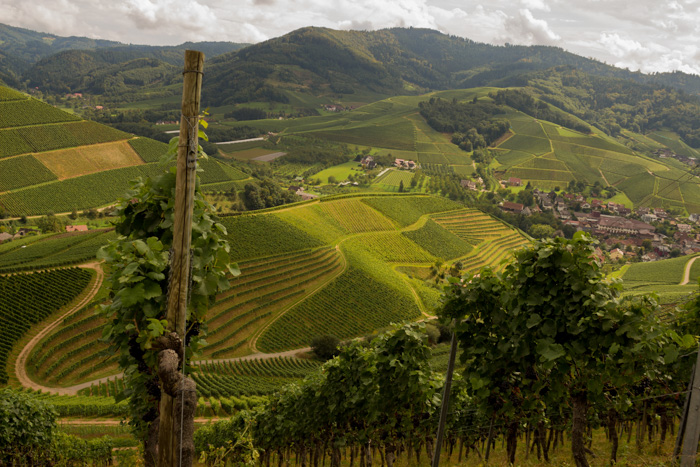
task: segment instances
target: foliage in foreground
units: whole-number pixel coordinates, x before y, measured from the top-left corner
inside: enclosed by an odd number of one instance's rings
[[[514,463],[518,438],[524,433],[545,457],[563,439],[562,432],[572,430],[572,451],[576,465],[589,465],[580,444],[588,431],[605,426],[612,444],[611,459],[617,457],[618,428],[636,423],[649,428],[659,420],[662,439],[680,408],[676,393],[684,389],[688,374],[686,362],[679,357],[679,348],[694,346],[694,339],[661,325],[654,314],[658,308],[651,299],[620,302],[616,285],[607,282],[591,254],[595,244],[583,236],[572,240],[559,239],[536,242],[533,247],[518,253],[518,260],[499,274],[484,268],[479,275],[452,280],[441,315],[446,322],[456,321],[455,329],[463,350],[464,378],[456,372],[447,418],[445,447],[459,445],[476,452],[501,435],[506,441],[508,462]],[[425,334],[411,324],[375,339],[368,347],[355,341],[301,383],[289,386],[270,398],[268,403],[197,432],[195,439],[197,449],[211,463],[227,460],[246,464],[259,456],[262,462],[272,461],[274,455],[283,463],[293,455],[299,462],[312,464],[328,453],[334,466],[340,463],[341,452],[366,464],[377,449],[390,467],[398,456],[434,452],[443,376],[429,368]]]
[[[612,420],[611,438],[617,438],[615,428],[618,419],[632,404],[632,389],[644,381],[651,386],[652,381],[667,387],[672,382],[670,365],[678,360],[680,346],[694,346],[694,340],[691,336],[681,339],[678,334],[662,326],[655,314],[659,306],[648,298],[620,303],[618,287],[608,283],[594,255],[595,242],[584,235],[577,235],[572,241],[560,238],[534,242],[533,247],[516,252],[516,261],[507,266],[502,274],[484,268],[479,275],[453,281],[443,313],[444,318],[457,320],[456,331],[463,351],[461,359],[468,364],[464,376],[483,410],[503,418],[509,425],[507,438],[510,463],[514,462],[515,448],[521,420],[528,419],[534,426],[562,415],[562,408],[571,408],[572,452],[576,466],[588,466],[584,442],[589,407],[596,407],[600,417]],[[615,460],[616,453],[613,447],[611,458]]]
[[[66,466],[99,464],[105,465],[111,462],[112,456],[113,441],[107,437],[88,441],[56,431],[56,413],[50,404],[44,402],[30,394],[7,388],[0,390],[0,465],[27,465],[40,466],[57,464]]]
[[[104,306],[101,314],[110,320],[103,329],[103,338],[119,356],[119,365],[124,370],[125,390],[122,396],[128,397],[130,406],[130,423],[137,438],[144,440],[148,429],[157,417],[161,395],[157,373],[157,340],[167,332],[166,312],[170,255],[169,251],[173,241],[174,199],[176,172],[174,168],[155,179],[139,180],[133,183],[133,188],[119,204],[116,230],[120,237],[103,248],[98,255],[109,265],[111,303]],[[230,261],[228,244],[223,238],[227,230],[211,216],[213,211],[197,188],[195,194],[192,227],[191,283],[187,316],[185,364],[198,355],[206,333],[205,314],[214,295],[228,287],[226,275],[237,273]]]

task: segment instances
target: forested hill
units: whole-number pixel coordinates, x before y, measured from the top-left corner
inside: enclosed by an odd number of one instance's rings
[[[187,42],[177,46],[163,46],[129,45],[113,41],[93,39],[84,37],[63,37],[0,24],[0,80],[7,84],[16,86],[21,81],[30,80],[29,86],[44,86],[48,91],[60,92],[68,90],[76,92],[99,89],[100,85],[93,85],[92,80],[100,81],[101,76],[94,77],[95,71],[105,66],[126,64],[134,60],[147,58],[163,62],[157,66],[181,64],[184,50],[195,49],[204,52],[206,56],[210,57],[237,50],[248,45],[229,42]],[[66,71],[58,64],[63,62],[68,64]],[[76,76],[74,81],[66,79],[69,74]]]
[[[597,76],[621,78],[664,86],[674,86],[692,94],[700,94],[700,77],[681,73],[647,75],[617,68],[567,52],[560,48],[541,46],[496,46],[484,44],[426,29],[398,28],[375,31],[339,31],[325,28],[310,27],[218,57],[209,62],[204,96],[217,96],[217,104],[225,102],[242,102],[254,100],[287,99],[283,90],[301,91],[316,95],[331,94],[358,94],[373,93],[387,95],[419,93],[431,90],[496,85],[523,74],[563,65],[568,65]]]

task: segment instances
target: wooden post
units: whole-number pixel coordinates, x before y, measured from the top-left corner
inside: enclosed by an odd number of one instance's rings
[[[700,435],[700,352],[698,352],[695,368],[691,385],[691,391],[689,395],[689,404],[687,409],[685,425],[685,432],[683,437],[682,452],[680,462],[680,467],[690,467],[695,466],[696,457]]]
[[[681,415],[678,433],[675,444],[673,453],[673,457],[676,461],[680,455],[683,438],[685,433],[687,416],[689,404],[691,396],[692,389],[694,377],[695,377],[696,365],[694,365],[691,371],[691,376],[686,394],[684,405]]]
[[[438,427],[436,445],[432,461],[432,467],[438,467],[440,459],[440,455],[443,442],[444,430],[448,413],[448,407],[449,403],[451,386],[454,370],[457,347],[457,342],[456,333],[453,329],[451,341],[451,346],[445,383],[443,393],[440,418]]]
[[[204,56],[201,52],[186,50],[185,57],[182,108],[179,142],[177,157],[177,167],[172,252],[170,268],[171,267],[167,306],[168,331],[175,332],[180,337],[183,347],[185,342],[185,327],[190,268],[191,230],[196,170],[196,158],[198,147],[198,124]],[[180,433],[174,433],[174,418],[181,415],[174,413],[173,397],[162,391],[160,408],[159,445],[159,467],[179,466]],[[184,356],[184,347],[179,353]]]

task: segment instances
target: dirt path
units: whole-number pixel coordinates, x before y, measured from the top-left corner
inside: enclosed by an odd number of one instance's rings
[[[698,256],[691,258],[686,264],[683,279],[679,285],[685,285],[689,283],[690,277],[690,273],[692,265],[699,257]]]
[[[78,426],[82,425],[93,426],[117,426],[121,424],[121,420],[115,419],[89,420],[90,419],[58,419],[58,426],[65,425],[71,425]],[[200,424],[222,420],[227,418],[216,417],[208,418],[199,417],[194,419],[194,422]]]
[[[193,361],[192,365],[199,365],[207,363],[220,363],[240,361],[260,359],[270,359],[278,357],[294,357],[300,354],[311,351],[310,347],[297,349],[275,353],[263,353],[259,352],[245,356],[222,359],[208,359]],[[112,375],[72,386],[61,388],[45,388],[43,392],[48,392],[65,391],[60,394],[77,395],[80,390],[87,389],[94,385],[97,386],[108,381],[112,381],[123,377],[123,373]]]
[[[96,278],[91,288],[85,296],[76,304],[43,329],[26,344],[21,351],[15,363],[15,374],[22,386],[41,391],[68,395],[75,394],[67,388],[52,388],[43,386],[30,379],[26,371],[26,366],[28,358],[36,345],[47,335],[62,323],[64,319],[90,302],[98,292],[104,280],[104,273],[98,261],[90,263],[79,265],[80,268],[92,269],[96,271]]]

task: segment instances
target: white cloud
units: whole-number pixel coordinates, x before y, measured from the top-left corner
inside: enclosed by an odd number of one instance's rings
[[[491,0],[487,2],[479,0],[107,0],[0,0],[0,22],[59,35],[76,35],[117,40],[128,43],[177,44],[190,40],[227,40],[235,42],[259,42],[309,25],[341,29],[369,30],[402,26],[425,27],[487,43],[539,44],[559,46],[584,56],[592,56],[608,62],[645,70],[699,70],[700,61],[696,44],[700,44],[700,0],[634,0]]]
[[[520,9],[517,15],[509,17],[505,22],[505,30],[499,39],[500,42],[505,42],[528,45],[558,45],[561,37],[553,31],[545,20],[541,19],[536,19],[528,9]]]
[[[550,6],[543,0],[521,0],[521,4],[526,8],[530,10],[537,10],[550,11]]]

